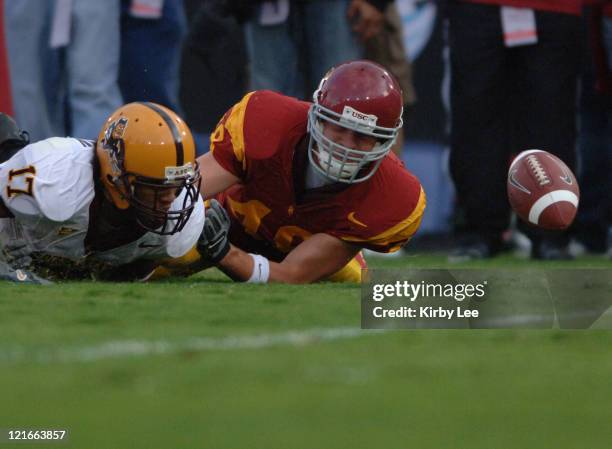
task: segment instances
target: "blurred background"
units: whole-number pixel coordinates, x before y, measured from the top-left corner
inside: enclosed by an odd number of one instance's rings
[[[34,141],[59,134],[95,139],[107,115],[125,101],[157,101],[184,116],[196,138],[199,154],[208,151],[208,136],[223,113],[251,89],[268,88],[309,100],[318,81],[333,64],[366,56],[384,65],[400,80],[404,93],[404,137],[394,150],[420,179],[429,199],[421,229],[397,259],[372,259],[370,267],[385,269],[449,268],[441,260],[486,259],[466,267],[507,270],[566,267],[569,257],[579,258],[571,267],[609,267],[612,134],[610,64],[612,57],[612,8],[609,1],[557,0],[449,0],[445,2],[408,0],[0,0],[0,110],[13,115]],[[69,429],[72,447],[160,447],[271,448],[467,447],[474,449],[530,447],[545,448],[573,447],[608,448],[612,439],[610,396],[610,332],[523,331],[519,330],[360,332],[359,285],[321,283],[309,286],[232,284],[217,270],[207,270],[182,283],[59,283],[44,289],[4,282],[0,290],[0,424],[5,428]],[[581,204],[574,228],[562,235],[535,235],[511,218],[505,193],[507,168],[513,155],[535,146],[556,154],[575,170],[581,185]],[[558,285],[584,288],[580,306],[593,308],[593,284],[581,271]],[[562,259],[550,264],[528,263],[520,258]],[[610,329],[609,311],[597,326]],[[523,296],[518,282],[512,305]],[[42,447],[24,442],[19,447]]]
[[[0,110],[13,115],[34,141],[61,134],[95,139],[104,120],[122,102],[153,101],[173,109],[185,118],[195,135],[199,154],[208,151],[208,136],[223,113],[251,89],[273,89],[308,101],[324,73],[336,63],[365,57],[383,64],[398,78],[404,92],[404,134],[394,150],[423,183],[429,203],[418,237],[406,248],[448,252],[451,260],[459,261],[490,258],[508,250],[536,259],[568,260],[588,253],[610,256],[612,140],[610,63],[612,50],[612,6],[609,0],[272,0],[0,0]],[[576,224],[568,233],[542,234],[514,222],[505,195],[505,174],[512,156],[527,148],[541,148],[560,156],[575,172],[581,184],[581,203]],[[520,8],[533,8],[531,15]]]

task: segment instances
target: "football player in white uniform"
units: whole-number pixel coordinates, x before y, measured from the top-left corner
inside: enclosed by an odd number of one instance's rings
[[[143,102],[124,105],[109,117],[96,141],[68,138],[51,138],[27,145],[20,149],[0,150],[0,249],[0,279],[44,284],[45,280],[30,269],[31,258],[41,255],[67,262],[71,260],[82,265],[105,266],[106,279],[133,280],[142,279],[165,259],[185,256],[196,244],[204,226],[204,204],[199,192],[200,178],[192,135],[186,124],[171,110],[156,104]]]

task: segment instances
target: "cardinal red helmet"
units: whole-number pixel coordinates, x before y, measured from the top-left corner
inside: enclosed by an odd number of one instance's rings
[[[335,182],[352,183],[361,182],[371,177],[390,150],[402,125],[402,93],[398,83],[388,71],[378,64],[365,60],[346,62],[331,69],[321,81],[313,96],[313,104],[310,109],[308,121],[310,134],[309,155],[310,161],[317,171]],[[376,139],[376,143],[370,151],[346,147],[324,135],[324,129],[327,123],[333,124]]]

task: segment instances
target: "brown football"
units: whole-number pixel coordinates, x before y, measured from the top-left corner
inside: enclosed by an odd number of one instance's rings
[[[555,156],[543,150],[533,149],[521,152],[512,162],[509,169],[507,183],[507,191],[510,204],[519,217],[528,223],[546,229],[556,230],[565,229],[571,225],[576,215],[580,196],[579,187],[575,176],[565,163]]]

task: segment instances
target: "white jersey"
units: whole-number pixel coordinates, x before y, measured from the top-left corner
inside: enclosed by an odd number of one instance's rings
[[[5,205],[15,218],[0,219],[0,247],[17,238],[23,239],[31,251],[78,260],[87,256],[84,244],[89,225],[89,210],[94,197],[94,170],[93,163],[95,156],[94,142],[71,138],[50,138],[26,146],[0,166],[0,195]],[[201,196],[182,231],[168,236],[147,232],[136,241],[102,252],[93,253],[88,256],[115,265],[122,265],[141,258],[156,259],[183,256],[196,244],[204,226],[204,205]],[[185,193],[184,189],[182,193],[173,203],[172,210],[181,208]]]

